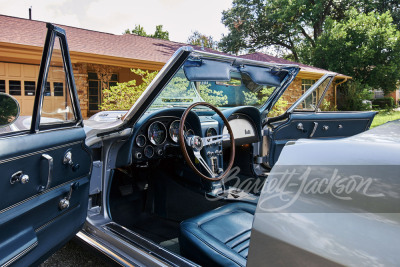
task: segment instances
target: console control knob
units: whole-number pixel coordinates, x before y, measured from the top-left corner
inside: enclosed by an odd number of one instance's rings
[[[164,153],[163,148],[162,150],[161,148],[157,150],[157,152],[158,156],[162,156]]]
[[[141,159],[142,157],[142,153],[140,152],[136,152],[135,155],[136,160],[137,159]]]

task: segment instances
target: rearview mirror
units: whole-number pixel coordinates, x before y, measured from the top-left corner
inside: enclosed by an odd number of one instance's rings
[[[0,127],[4,127],[9,125],[15,122],[18,118],[20,114],[20,107],[18,101],[13,97],[9,95],[4,93],[0,93]]]

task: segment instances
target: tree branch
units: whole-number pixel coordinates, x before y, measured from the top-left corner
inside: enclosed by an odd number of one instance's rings
[[[307,33],[303,27],[300,27],[302,33],[306,38],[306,39],[310,41],[313,47],[315,47],[315,40],[309,35]]]

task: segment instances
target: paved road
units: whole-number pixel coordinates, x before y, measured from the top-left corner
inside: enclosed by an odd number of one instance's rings
[[[104,261],[102,257],[87,249],[83,247],[79,244],[73,241],[69,241],[64,247],[55,253],[48,259],[39,266],[42,267],[73,267],[80,266],[78,267],[93,266],[110,266],[109,263]]]

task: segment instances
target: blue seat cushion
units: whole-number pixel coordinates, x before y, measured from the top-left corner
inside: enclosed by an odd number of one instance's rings
[[[199,264],[206,266],[246,266],[251,231],[256,205],[238,202],[226,205],[193,218],[183,221],[180,226],[180,232],[179,241],[182,255],[190,259]]]

